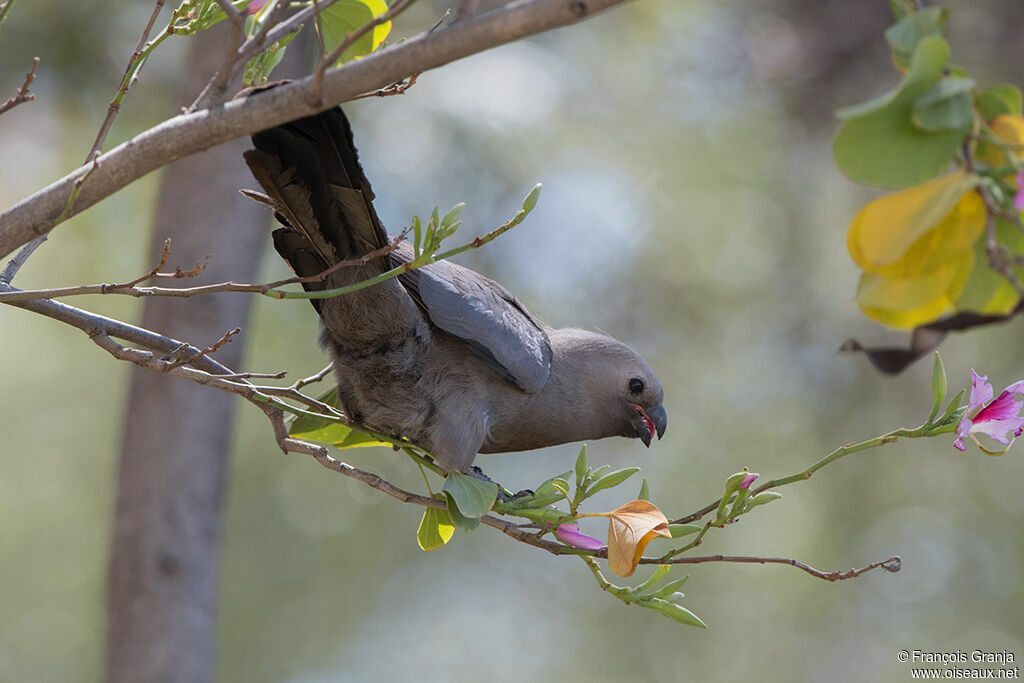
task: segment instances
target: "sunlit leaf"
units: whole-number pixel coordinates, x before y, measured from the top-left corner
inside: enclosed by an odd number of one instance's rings
[[[966,285],[956,304],[956,311],[961,312],[972,312],[984,315],[1005,315],[1014,309],[1019,302],[1020,297],[1009,281],[989,266],[984,235],[977,240],[974,248],[976,260],[976,264]],[[997,242],[1009,251],[1011,257],[1024,253],[1024,233],[1016,226],[998,218],[996,224]],[[1018,279],[1024,277],[1024,269],[1016,268]]]
[[[915,100],[939,82],[949,59],[949,47],[941,37],[933,35],[922,38],[915,48],[908,73],[898,88],[883,96],[861,105],[840,110],[837,115],[845,121],[837,134],[833,148],[835,160],[842,171],[854,181],[882,187],[900,187],[926,181],[943,171],[956,154],[967,132],[967,128],[934,132],[922,130],[913,124],[912,115]]]
[[[852,258],[862,269],[890,278],[917,278],[943,267],[971,246],[984,229],[986,217],[984,202],[973,189],[978,183],[978,176],[959,170],[935,180],[884,196],[866,205],[852,220],[846,242]]]
[[[667,518],[656,506],[645,500],[634,500],[609,513],[608,560],[610,570],[620,576],[627,577],[633,574],[648,543],[656,536],[671,537]]]
[[[322,11],[323,36],[326,50],[331,53],[350,34],[365,25],[375,17],[386,13],[388,8],[384,0],[339,0],[335,3]],[[340,63],[369,54],[379,46],[390,32],[391,22],[385,22],[367,33],[346,49],[339,60]]]
[[[359,430],[328,419],[307,414],[299,416],[293,420],[289,426],[289,436],[300,439],[333,445],[341,449],[378,446],[391,447],[391,445]],[[335,389],[333,387],[317,398],[319,401],[335,408],[339,406]]]
[[[417,541],[419,546],[426,551],[434,550],[443,546],[451,539],[454,533],[454,526],[447,510],[431,507],[427,507],[424,511],[417,533]]]
[[[480,518],[490,510],[496,500],[498,489],[495,483],[483,480],[456,472],[451,472],[446,480],[443,491],[450,495],[463,515],[472,518]]]
[[[970,275],[975,260],[973,250],[965,250],[961,256],[946,266],[920,278],[906,279],[886,278],[875,273],[865,272],[861,278],[856,298],[859,306],[866,316],[890,326],[901,328],[912,328],[934,320],[943,315],[953,311]]]
[[[1011,154],[1019,158],[1024,157],[1024,117],[1017,115],[1000,115],[990,122],[990,127],[993,133],[1005,144],[1009,146]],[[993,166],[1003,166],[1010,163],[1005,151],[995,144],[987,142],[983,142],[978,145],[975,155],[978,160]]]

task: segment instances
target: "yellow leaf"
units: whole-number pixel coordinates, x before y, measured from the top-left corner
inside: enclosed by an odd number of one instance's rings
[[[1012,153],[1019,158],[1024,158],[1024,117],[1016,115],[1000,115],[990,122],[991,131],[1006,144],[1012,146]],[[975,152],[976,159],[993,166],[1004,166],[1010,163],[1005,153],[999,146],[989,143],[980,143]]]
[[[869,272],[862,274],[856,299],[865,316],[891,326],[901,328],[912,328],[931,321],[955,310],[955,303],[963,291],[973,269],[975,260],[973,250],[966,250],[953,262],[933,272],[919,278],[888,278]]]
[[[880,198],[866,205],[851,222],[847,242],[852,259],[866,271],[887,277],[904,279],[921,277],[945,266],[968,250],[984,229],[986,217],[984,202],[973,189],[979,183],[976,175],[959,170],[951,174]]]
[[[976,264],[964,289],[956,303],[956,312],[972,312],[984,315],[1004,315],[1015,309],[1021,298],[1010,282],[989,265],[984,236],[977,240],[974,247]],[[1002,219],[996,219],[995,223],[997,242],[1008,251],[1009,255],[1015,257],[1024,252],[1024,234],[1017,226]],[[1014,271],[1019,278],[1024,276],[1024,269],[1015,267]]]
[[[648,543],[656,536],[671,537],[667,518],[657,507],[645,500],[634,500],[609,513],[608,559],[610,570],[620,576],[627,577],[633,574]]]

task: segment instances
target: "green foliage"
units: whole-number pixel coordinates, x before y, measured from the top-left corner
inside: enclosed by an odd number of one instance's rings
[[[314,414],[306,412],[294,417],[289,424],[289,437],[333,445],[340,449],[379,446],[389,447],[393,444],[382,441],[367,433],[342,423],[340,417]],[[337,390],[332,388],[322,394],[318,399],[322,403],[338,409]]]
[[[1024,168],[1024,123],[1021,90],[1007,83],[980,90],[964,69],[949,65],[949,47],[942,35],[949,13],[939,6],[919,10],[904,1],[893,5],[898,21],[885,32],[897,66],[908,71],[901,84],[887,95],[836,112],[843,121],[834,141],[834,160],[850,179],[864,184],[890,188],[912,187],[871,202],[851,222],[847,241],[852,258],[864,271],[857,289],[857,301],[866,316],[893,327],[914,328],[953,313],[967,312],[998,316],[1010,314],[1020,301],[1020,279],[1024,271],[1017,265],[1024,250],[1020,229],[1007,223],[1007,216],[1019,215],[1013,201],[1019,190],[1012,174]],[[991,250],[984,226],[995,226],[998,249]],[[994,255],[1013,264],[1014,268],[992,266]],[[953,165],[957,170],[940,176]]]
[[[478,519],[490,511],[497,497],[498,489],[496,484],[456,472],[450,472],[442,490],[449,495],[461,514],[466,517]]]
[[[417,541],[420,548],[426,551],[434,550],[443,546],[451,539],[454,533],[454,524],[447,510],[427,506],[424,510],[417,532]]]
[[[970,120],[959,128],[932,130],[917,125],[914,120],[915,110],[928,125],[955,123],[955,114],[961,98],[970,94],[956,92],[961,85],[945,85],[933,92],[943,79],[954,80],[943,76],[949,57],[949,48],[944,39],[938,36],[927,36],[915,48],[908,73],[898,88],[886,95],[861,105],[840,110],[837,114],[844,122],[836,137],[833,148],[836,162],[851,180],[874,186],[896,188],[928,180],[941,172],[955,156],[967,132]],[[950,91],[954,92],[943,100],[943,94]]]
[[[386,13],[388,8],[384,0],[337,0],[339,1],[322,11],[322,34],[326,51],[330,54],[337,47],[352,33],[377,17]],[[387,36],[390,30],[390,21],[376,27],[361,37],[345,50],[339,59],[338,64],[369,54],[379,46]]]
[[[901,13],[902,17],[884,33],[892,51],[893,60],[898,68],[905,70],[909,67],[914,52],[921,40],[929,36],[944,36],[944,27],[948,19],[948,11],[940,7],[931,7],[909,13]]]
[[[1017,86],[1010,84],[999,84],[977,93],[976,98],[976,105],[979,111],[986,120],[991,120],[1001,115],[1011,115],[1020,116],[1022,112],[1022,92]]]

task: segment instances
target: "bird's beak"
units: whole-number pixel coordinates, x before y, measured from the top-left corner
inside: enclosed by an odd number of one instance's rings
[[[663,407],[659,405],[645,409],[639,405],[633,404],[638,416],[631,422],[638,436],[648,448],[655,434],[659,440],[663,435],[667,427],[667,415]]]

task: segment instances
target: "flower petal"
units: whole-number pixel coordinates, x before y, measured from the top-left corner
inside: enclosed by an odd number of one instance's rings
[[[1024,394],[1024,380],[1021,380],[1012,384],[1008,386],[1004,389],[1004,393],[1010,393],[1015,395],[1020,394]]]
[[[601,548],[603,544],[600,540],[586,535],[580,532],[578,524],[570,523],[566,523],[559,526],[554,533],[560,540],[569,545],[580,548],[591,550],[597,550]]]
[[[969,402],[965,415],[971,415],[986,402],[991,400],[993,396],[993,390],[991,384],[988,383],[987,376],[979,376],[972,368],[972,384]]]
[[[1024,428],[1024,417],[1012,417],[1012,418],[997,420],[992,420],[981,423],[975,423],[970,430],[972,434],[981,433],[1005,445],[1009,445],[1011,441],[1007,435],[1012,432],[1014,438],[1019,435]]]
[[[749,489],[752,484],[760,475],[757,473],[748,473],[743,479],[739,487],[740,490],[744,490]]]
[[[1008,391],[1004,390],[1000,396],[980,410],[972,419],[972,423],[976,426],[984,422],[1000,420],[1005,420],[1019,415],[1022,403],[1014,399],[1014,394]]]

